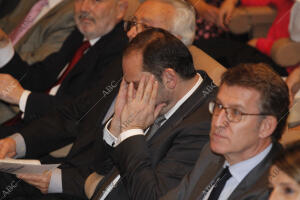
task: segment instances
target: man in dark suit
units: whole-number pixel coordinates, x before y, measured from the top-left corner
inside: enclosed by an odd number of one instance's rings
[[[104,130],[103,140],[109,145],[105,149],[99,150],[103,145],[98,145],[98,151],[108,155],[110,151],[115,166],[109,174],[105,176],[99,184],[93,199],[146,199],[150,197],[162,195],[179,183],[184,173],[189,171],[193,165],[195,157],[202,148],[203,144],[207,139],[207,131],[209,130],[210,118],[208,111],[208,102],[213,99],[216,87],[204,72],[196,72],[194,68],[192,58],[187,47],[175,37],[161,29],[151,29],[143,32],[134,38],[124,53],[123,64],[124,78],[116,101],[114,117],[107,124]],[[101,154],[97,153],[99,166],[95,168],[101,175],[104,161],[99,162]]]
[[[282,79],[272,70],[263,64],[248,64],[248,65],[236,67],[229,69],[223,76],[216,100],[210,104],[210,110],[213,115],[210,136],[210,142],[204,147],[194,168],[189,174],[187,174],[179,186],[161,199],[166,200],[191,200],[206,199],[210,200],[215,199],[243,200],[250,199],[268,199],[268,181],[269,167],[271,166],[273,158],[280,153],[282,147],[278,142],[284,130],[289,110],[289,103],[288,88]]]
[[[104,175],[112,169],[112,160],[109,154],[111,148],[104,142],[101,124],[110,118],[110,105],[114,98],[117,90],[116,86],[119,80],[105,84],[104,92],[100,89],[92,91],[93,96],[89,94],[69,106],[58,110],[61,115],[54,114],[36,121],[21,131],[25,145],[25,154],[27,158],[35,158],[56,148],[77,137],[70,153],[61,166],[49,175],[45,174],[42,180],[37,178],[34,180],[25,174],[18,177],[36,186],[43,192],[62,192],[79,196],[83,196],[83,186],[85,178],[95,170]],[[180,180],[192,167],[203,145],[207,142],[210,122],[210,116],[208,112],[208,101],[213,97],[216,86],[212,82],[205,72],[196,73],[193,65],[191,56],[185,46],[176,39],[168,34],[168,39],[172,41],[179,52],[168,56],[168,61],[172,60],[178,56],[183,58],[173,62],[178,66],[179,73],[185,74],[186,78],[181,78],[173,68],[165,68],[166,73],[171,76],[169,80],[161,74],[162,83],[171,81],[167,89],[159,92],[159,100],[166,103],[165,111],[174,110],[168,113],[169,118],[148,143],[154,145],[151,149],[156,154],[153,154],[154,164],[160,166],[161,170],[172,169],[168,172],[160,174],[162,180],[166,180],[167,185],[162,187],[163,193],[179,184]],[[124,55],[124,66],[125,80],[137,85],[141,74],[141,65],[133,65],[136,61],[135,54]],[[5,155],[11,156],[15,154],[20,155],[22,145],[8,138],[0,141],[1,158]],[[36,189],[20,181],[20,186],[10,195],[17,196],[24,194],[22,188],[26,188],[26,194],[30,194]],[[5,185],[11,180],[12,176],[1,174],[0,185]],[[55,183],[62,186],[60,190],[50,190]],[[194,126],[192,124],[198,120],[202,121]],[[143,36],[149,39],[149,33]],[[121,198],[126,198],[126,191]],[[180,61],[185,59],[184,66]],[[95,159],[95,167],[91,166]],[[173,172],[177,172],[176,176],[172,176]],[[151,60],[151,55],[145,56]],[[152,54],[158,51],[153,49]],[[168,165],[164,167],[163,161]],[[161,42],[158,37],[157,43]],[[150,74],[155,72],[144,72]],[[56,179],[57,175],[61,179]],[[169,156],[165,157],[168,152]]]
[[[78,28],[68,37],[60,50],[56,53],[50,55],[44,61],[31,65],[21,60],[18,54],[14,53],[6,46],[9,42],[7,37],[2,31],[1,38],[1,50],[11,52],[11,55],[1,60],[0,79],[0,99],[10,103],[19,105],[21,111],[24,112],[24,120],[27,121],[38,118],[51,110],[51,108],[64,102],[78,95],[87,89],[93,87],[96,81],[110,74],[122,71],[116,68],[121,66],[121,56],[123,49],[127,43],[127,38],[125,34],[121,20],[125,14],[127,6],[127,0],[108,0],[91,2],[86,0],[81,1],[74,1],[75,20]],[[91,47],[84,51],[83,48],[87,48],[90,43]],[[85,38],[88,42],[82,42]]]

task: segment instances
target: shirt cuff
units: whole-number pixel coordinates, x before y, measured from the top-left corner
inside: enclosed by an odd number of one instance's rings
[[[26,145],[23,137],[20,133],[16,133],[10,136],[9,137],[13,139],[14,141],[15,139],[16,145],[16,154],[15,158],[20,158],[25,156],[26,152]]]
[[[1,68],[7,64],[13,57],[15,52],[13,46],[11,42],[8,42],[10,43],[3,48],[0,48],[0,68]]]
[[[132,129],[125,131],[120,134],[116,143],[115,143],[114,147],[118,146],[119,144],[128,138],[133,136],[140,135],[144,135],[144,131],[141,129]]]
[[[62,174],[61,169],[57,168],[53,170],[52,173],[48,189],[48,193],[62,193]]]
[[[113,134],[112,135],[108,129],[109,126],[111,122],[112,118],[106,123],[106,124],[103,131],[103,139],[108,145],[113,146],[116,144],[117,140],[117,139]]]
[[[20,98],[19,105],[19,109],[24,113],[25,111],[27,100],[29,96],[31,93],[31,91],[25,90],[24,91],[21,96]]]

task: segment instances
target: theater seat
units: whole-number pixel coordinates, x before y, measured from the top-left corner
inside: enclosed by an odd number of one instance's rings
[[[276,16],[276,9],[267,6],[257,7],[246,7],[242,6],[235,9],[229,26],[230,31],[236,34],[241,34],[248,33],[250,34],[250,38],[265,37]],[[275,63],[283,67],[292,66],[300,63],[300,58],[299,54],[300,50],[300,42],[295,42],[287,38],[282,38],[275,42],[272,47],[271,52],[271,57]]]
[[[218,62],[203,51],[195,46],[193,45],[192,44],[189,48],[193,58],[195,68],[199,70],[200,69],[206,71],[206,72],[210,77],[216,85],[219,85],[221,80],[221,76],[226,70],[227,69]]]
[[[251,38],[261,37],[265,37],[275,18],[276,18],[276,13],[277,15],[276,9],[266,6],[258,7],[248,7],[243,6],[236,8],[233,13],[231,20],[228,26],[230,31],[235,34],[240,34],[249,33]]]

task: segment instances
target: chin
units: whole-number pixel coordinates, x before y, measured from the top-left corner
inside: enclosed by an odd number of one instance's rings
[[[210,147],[211,151],[217,154],[224,155],[226,152],[225,147],[224,149],[225,145],[224,144],[217,142],[213,142],[215,141],[210,140]]]

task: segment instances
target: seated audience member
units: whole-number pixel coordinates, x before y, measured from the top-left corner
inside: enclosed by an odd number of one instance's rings
[[[275,6],[275,7],[277,11],[277,15],[272,25],[269,30],[266,38],[255,38],[249,41],[248,44],[256,48],[261,52],[269,56],[270,56],[272,47],[274,42],[277,40],[281,38],[287,38],[289,37],[289,33],[288,29],[289,25],[290,15],[289,13],[293,4],[294,0],[259,0],[261,1],[253,0],[241,0],[242,5],[249,6],[265,6],[270,5]]]
[[[296,0],[291,11],[289,27],[290,38],[294,41],[296,42],[300,42],[300,1],[298,0]]]
[[[289,110],[288,109],[289,104],[288,89],[285,83],[280,77],[264,64],[248,64],[232,68],[224,73],[218,93],[215,101],[210,104],[210,110],[213,116],[211,125],[210,138],[210,142],[204,147],[194,168],[183,180],[177,188],[171,191],[161,199],[167,200],[220,199],[236,200],[257,199],[267,199],[269,194],[268,189],[268,179],[269,169],[275,156],[281,152],[282,148],[278,142],[284,130]],[[128,179],[135,176],[135,171],[131,170],[126,172]],[[144,163],[141,162],[134,167],[137,169]]]
[[[226,31],[228,31],[227,25],[229,24],[231,17],[235,7],[238,2],[237,0],[186,0],[194,6],[198,14],[196,22],[197,24],[195,40],[204,39],[208,39],[218,37],[222,37]]]
[[[22,127],[24,123],[40,117],[65,101],[73,98],[90,88],[95,86],[95,82],[101,79],[108,74],[116,74],[121,73],[121,60],[122,52],[128,40],[123,29],[123,24],[121,21],[126,11],[127,5],[127,0],[105,0],[101,1],[79,0],[75,0],[74,5],[75,19],[77,27],[66,40],[61,49],[57,52],[52,54],[42,61],[34,64],[30,65],[23,61],[13,50],[9,43],[8,37],[5,33],[1,32],[1,50],[9,53],[0,65],[0,99],[9,103],[18,105],[24,116],[23,122],[17,124]]]
[[[8,33],[15,50],[21,57],[23,59],[30,64],[44,59],[52,53],[58,51],[67,37],[75,28],[75,24],[73,16],[73,0],[36,0],[16,1],[12,0],[3,2],[6,9],[13,7],[13,10],[0,19],[0,26],[4,32]]]
[[[134,15],[132,19],[127,22],[126,28],[128,32],[127,34],[130,39],[136,36],[136,34],[150,27],[154,27],[161,28],[167,30],[180,39],[184,44],[188,46],[193,57],[196,69],[200,69],[206,71],[210,77],[214,80],[214,83],[219,84],[219,82],[221,75],[226,69],[212,58],[205,53],[201,50],[195,48],[192,44],[194,39],[195,31],[195,15],[193,7],[186,2],[182,0],[147,0],[142,3],[137,10]]]
[[[142,174],[147,173],[145,177],[154,178],[151,174],[155,173],[161,185],[160,190],[163,194],[178,184],[180,180],[193,166],[203,146],[208,140],[210,117],[208,110],[208,103],[214,96],[216,87],[204,71],[196,72],[193,65],[192,57],[184,44],[175,37],[165,31],[152,29],[141,33],[132,40],[123,57],[123,66],[124,78],[115,106],[113,102],[116,92],[116,88],[101,98],[101,87],[67,107],[58,110],[60,115],[54,114],[35,121],[19,133],[19,138],[23,140],[15,140],[11,137],[1,140],[0,157],[17,155],[32,158],[48,153],[55,148],[62,145],[73,136],[77,137],[68,156],[59,168],[47,174],[33,176],[27,174],[17,175],[29,185],[21,181],[10,197],[16,197],[24,195],[24,187],[27,195],[32,194],[41,195],[31,184],[38,188],[42,193],[61,192],[83,197],[83,186],[85,178],[96,169],[100,174],[104,175],[112,170],[113,164],[110,154],[111,146],[119,148],[141,147],[140,156],[146,156],[151,150],[151,160],[146,160],[151,164],[139,169]],[[131,129],[136,123],[135,119],[142,119],[143,114],[152,113],[152,109],[156,109],[155,115],[144,125],[148,127],[153,124],[145,136],[141,130],[131,133],[132,137],[118,145],[115,137],[107,132],[102,133],[104,126],[100,125],[106,122],[112,114],[114,107],[115,113],[111,125],[114,130],[121,128],[117,123],[122,110],[122,128]],[[110,193],[107,199],[128,199],[132,194],[125,191],[121,183],[117,188]],[[3,189],[10,182],[16,179],[12,175],[1,173],[0,184]],[[128,96],[134,92],[137,97],[143,97],[143,101],[135,98],[132,102],[123,98],[124,94],[128,92]],[[126,120],[125,108],[131,118],[133,115],[135,120]],[[153,119],[160,113],[159,122]],[[112,86],[117,87],[117,81],[113,81]],[[151,93],[151,103],[146,99]],[[95,161],[94,170],[91,165]],[[144,111],[139,114],[135,111]],[[164,116],[165,120],[160,121]]]
[[[270,171],[269,178],[270,182],[272,186],[272,192],[270,196],[269,200],[300,200],[300,140],[294,143],[287,146],[282,155],[276,159]]]
[[[123,62],[124,78],[116,101],[114,117],[105,126],[103,138],[107,144],[113,148],[112,159],[115,166],[110,172],[100,183],[100,188],[95,194],[94,199],[146,199],[156,196],[161,196],[178,184],[183,176],[183,172],[188,172],[195,161],[194,156],[198,155],[203,146],[203,142],[207,140],[209,127],[208,104],[209,99],[213,99],[215,89],[205,94],[208,87],[216,88],[206,74],[202,71],[196,72],[193,66],[192,56],[186,46],[175,37],[163,30],[154,28],[138,34],[130,43],[129,47],[125,50]],[[95,167],[101,174],[101,167]],[[106,150],[97,150],[102,153]],[[100,157],[100,153],[95,156]],[[143,163],[141,167],[139,163]]]

